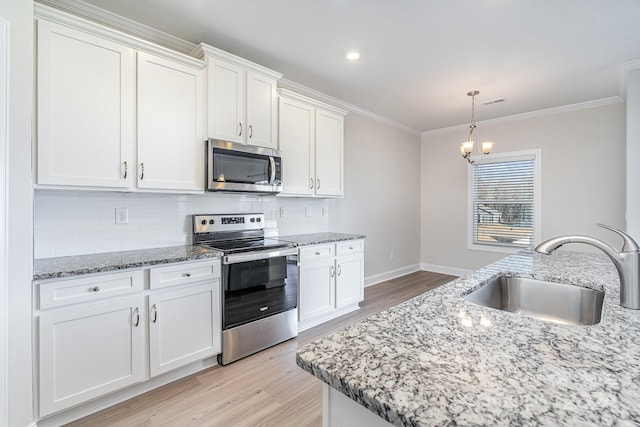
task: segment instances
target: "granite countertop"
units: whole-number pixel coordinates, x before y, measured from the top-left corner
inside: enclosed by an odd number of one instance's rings
[[[619,279],[612,262],[603,254],[558,251],[549,256],[524,252],[506,258],[300,348],[296,354],[299,366],[393,424],[400,426],[464,425],[640,425],[640,311],[619,306]],[[502,274],[563,282],[605,291],[601,323],[591,326],[576,326],[551,323],[464,302],[462,297],[479,287],[484,280]]]
[[[321,233],[300,234],[296,235],[278,236],[278,240],[290,242],[295,244],[298,246],[304,246],[336,242],[354,240],[365,239],[364,235],[340,233],[328,232],[319,232]]]
[[[42,280],[60,278],[85,274],[105,272],[163,264],[187,261],[193,261],[219,257],[221,253],[208,247],[192,245],[170,247],[136,250],[61,257],[40,259],[35,259],[33,280]]]

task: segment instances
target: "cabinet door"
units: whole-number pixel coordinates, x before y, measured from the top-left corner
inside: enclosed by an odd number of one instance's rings
[[[220,288],[219,279],[203,284],[170,291],[156,293],[149,296],[149,320],[150,370],[151,376],[157,375],[198,360],[220,353],[221,349],[221,333]]]
[[[281,97],[279,101],[279,148],[282,152],[283,160],[282,168],[283,194],[304,195],[312,195],[314,191],[314,173],[313,168],[314,162],[315,112],[314,108],[306,104]]]
[[[299,267],[299,321],[303,322],[313,318],[330,312],[335,309],[335,268],[333,258],[325,260],[311,263],[301,263]]]
[[[364,253],[359,253],[336,258],[336,308],[340,308],[349,305],[358,303],[364,299]]]
[[[247,72],[247,98],[246,107],[247,123],[248,127],[247,132],[247,143],[252,145],[272,148],[276,149],[278,144],[277,135],[277,113],[276,80],[264,76],[253,72]]]
[[[138,57],[138,97],[137,101],[138,117],[138,188],[197,191],[203,190],[204,182],[203,172],[204,164],[203,120],[203,71],[174,61],[139,52]]]
[[[234,142],[243,142],[247,126],[244,122],[245,100],[246,71],[239,67],[217,59],[209,59],[208,68],[208,137]]]
[[[135,67],[133,49],[118,44],[86,33],[40,19],[37,23],[37,184],[109,187],[124,188],[133,186],[134,166],[133,148],[134,144]]]
[[[319,109],[316,109],[315,167],[316,183],[316,194],[326,196],[341,196],[344,194],[343,183],[343,156],[344,120],[343,116]]]
[[[116,390],[143,380],[145,375],[145,346],[144,319],[142,311],[143,301],[141,296],[130,297],[94,304],[86,304],[72,308],[42,313],[39,318],[39,370],[40,416],[44,416]]]

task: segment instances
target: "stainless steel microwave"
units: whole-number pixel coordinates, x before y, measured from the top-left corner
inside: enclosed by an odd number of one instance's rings
[[[282,159],[279,151],[264,147],[252,146],[214,139],[207,139],[207,191],[214,191],[241,192],[268,194],[275,194],[282,191]]]

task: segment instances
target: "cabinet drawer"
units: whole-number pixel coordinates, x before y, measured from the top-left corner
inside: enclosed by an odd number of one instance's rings
[[[82,302],[92,301],[142,290],[144,281],[142,270],[120,273],[108,274],[97,276],[52,282],[39,285],[39,305],[40,309],[44,309]]]
[[[336,244],[336,251],[338,256],[353,253],[364,252],[364,240],[354,240],[352,241],[341,242]]]
[[[325,245],[318,245],[300,248],[299,253],[300,261],[311,261],[316,259],[320,259],[329,258],[334,256],[334,244],[327,244]]]
[[[160,267],[150,269],[150,289],[157,289],[171,286],[198,282],[199,281],[217,278],[220,276],[220,260],[213,261],[198,262]]]

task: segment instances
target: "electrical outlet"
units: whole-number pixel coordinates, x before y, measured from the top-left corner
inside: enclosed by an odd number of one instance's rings
[[[307,217],[311,217],[311,210],[307,205],[305,208],[305,216]]]
[[[395,251],[391,251],[390,254],[390,260],[395,260]]]
[[[115,211],[115,223],[118,224],[128,224],[128,208],[116,208]]]
[[[286,216],[286,212],[284,207],[280,207],[280,216],[281,218],[285,218]]]
[[[322,216],[325,217],[328,215],[328,209],[326,207],[322,207]]]

